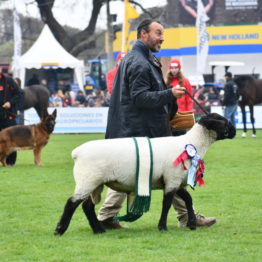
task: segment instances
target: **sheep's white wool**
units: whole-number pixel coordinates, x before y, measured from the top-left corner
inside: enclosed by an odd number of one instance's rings
[[[135,187],[136,161],[136,157],[135,146],[132,138],[121,138],[117,139],[98,140],[85,143],[73,150],[72,155],[75,162],[74,169],[74,176],[76,184],[75,195],[86,197],[102,184],[111,182],[116,183],[122,187],[123,191],[130,190]],[[180,165],[176,167],[171,163],[184,151],[186,144],[193,144],[196,148],[199,155],[203,157],[211,143],[215,141],[216,137],[216,132],[207,130],[205,127],[195,124],[193,128],[186,134],[178,137],[169,137],[155,138],[151,139],[153,154],[153,169],[152,188],[159,188],[163,178],[165,186],[165,193],[186,184],[187,172]],[[190,160],[185,163],[188,168],[190,165]]]

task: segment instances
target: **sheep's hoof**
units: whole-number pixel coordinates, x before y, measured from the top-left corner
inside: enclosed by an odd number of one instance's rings
[[[54,234],[55,236],[62,235],[62,233],[61,233],[56,230],[55,229]]]
[[[62,227],[60,224],[58,224],[54,232],[54,235],[63,235],[67,228]]]
[[[100,229],[93,230],[93,233],[96,234],[101,234],[106,232],[106,230],[102,228]]]
[[[196,220],[191,220],[193,221],[188,221],[187,226],[187,228],[188,226],[190,230],[196,230],[197,227]]]
[[[196,230],[196,226],[189,226],[190,230]]]
[[[167,226],[165,225],[158,225],[159,232],[160,231],[167,231]]]

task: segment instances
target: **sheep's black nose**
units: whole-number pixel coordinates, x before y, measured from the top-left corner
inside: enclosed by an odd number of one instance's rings
[[[231,139],[235,137],[236,133],[236,129],[229,121],[227,131],[227,137]]]

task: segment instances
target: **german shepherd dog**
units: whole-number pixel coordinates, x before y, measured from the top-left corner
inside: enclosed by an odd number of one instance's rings
[[[33,125],[21,125],[13,126],[3,129],[0,133],[0,161],[2,162],[3,166],[7,166],[6,161],[7,156],[11,154],[14,150],[20,150],[33,149],[34,155],[34,161],[35,165],[41,165],[41,150],[48,142],[50,135],[53,131],[55,126],[55,121],[57,113],[56,108],[52,114],[44,113],[40,123]]]

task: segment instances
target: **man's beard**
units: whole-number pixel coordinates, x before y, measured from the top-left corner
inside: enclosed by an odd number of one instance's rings
[[[153,42],[150,38],[149,40],[149,45],[148,45],[150,50],[153,52],[159,52],[161,48],[162,41]]]

